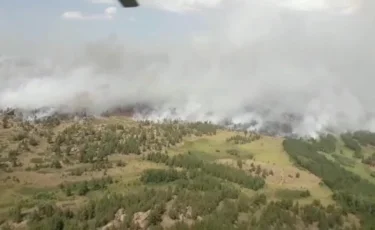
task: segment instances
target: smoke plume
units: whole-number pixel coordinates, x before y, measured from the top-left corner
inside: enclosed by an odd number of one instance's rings
[[[196,34],[187,41],[180,41],[175,45],[163,44],[142,46],[134,44],[125,45],[112,39],[82,46],[79,56],[64,56],[46,61],[4,57],[0,61],[0,108],[13,107],[24,109],[48,107],[72,111],[83,106],[95,115],[120,106],[146,105],[150,109],[134,115],[140,119],[161,119],[168,118],[188,120],[208,120],[219,123],[243,124],[250,129],[267,129],[274,124],[280,124],[284,131],[302,135],[311,135],[328,130],[336,132],[359,129],[375,130],[375,95],[373,91],[375,80],[375,2],[368,0],[351,2],[327,0],[318,4],[299,3],[295,0],[274,1],[246,0],[200,2],[202,1],[173,1],[176,5],[167,5],[168,8],[184,7],[190,9],[201,7],[200,17],[211,26],[203,33]]]

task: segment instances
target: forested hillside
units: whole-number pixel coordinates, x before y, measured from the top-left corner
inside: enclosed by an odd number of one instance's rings
[[[216,230],[251,229],[375,229],[374,171],[375,134],[363,131],[342,134],[341,136],[323,135],[315,140],[263,136],[253,132],[232,131],[206,122],[188,123],[173,121],[161,123],[137,122],[123,117],[89,118],[76,120],[66,117],[56,116],[33,122],[22,121],[11,115],[2,116],[0,130],[1,170],[0,222],[2,229],[37,229],[56,230],[69,229],[74,230],[97,229],[211,229]]]

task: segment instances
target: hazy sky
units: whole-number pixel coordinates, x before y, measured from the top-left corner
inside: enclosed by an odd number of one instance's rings
[[[141,7],[134,9],[127,9],[121,8],[116,0],[38,0],[0,0],[0,29],[2,39],[14,40],[14,38],[28,42],[42,41],[59,42],[92,41],[115,34],[120,38],[151,39],[153,36],[158,38],[167,36],[177,38],[181,38],[193,30],[197,30],[202,27],[203,23],[200,19],[199,14],[182,14],[160,8],[147,3]]]
[[[0,58],[0,107],[36,108],[46,106],[70,106],[75,103],[99,112],[116,106],[147,102],[158,107],[157,117],[170,116],[169,108],[177,108],[177,117],[192,120],[200,119],[218,120],[229,118],[244,122],[256,118],[261,121],[284,120],[283,113],[290,112],[303,115],[303,122],[295,126],[298,133],[312,133],[330,126],[341,130],[363,128],[375,130],[375,96],[373,87],[375,83],[375,0],[140,0],[141,7],[133,9],[124,9],[109,0],[0,0],[0,54],[17,53],[25,55],[43,55],[48,59],[33,58],[26,60]],[[68,44],[77,44],[74,48]]]
[[[126,9],[119,7],[117,0],[0,0],[0,29],[2,39],[14,40],[14,38],[28,42],[39,41],[54,41],[65,42],[95,40],[115,34],[121,38],[149,39],[153,37],[175,39],[180,39],[196,31],[207,28],[207,14],[216,14],[207,10],[229,4],[234,5],[242,0],[227,1],[223,0],[140,0],[142,7],[134,9]],[[266,2],[277,2],[293,8],[305,10],[324,10],[330,7],[345,7],[358,0],[284,0],[280,1],[264,0]]]

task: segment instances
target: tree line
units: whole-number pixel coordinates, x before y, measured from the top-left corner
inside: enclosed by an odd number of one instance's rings
[[[375,189],[375,185],[355,174],[343,168],[339,164],[328,159],[323,155],[316,152],[316,149],[311,144],[304,140],[291,138],[284,140],[283,145],[284,149],[295,162],[300,166],[308,170],[317,176],[321,178],[324,183],[334,192],[333,198],[341,204],[345,211],[360,215],[362,217],[363,225],[363,229],[372,229],[375,224],[375,212],[373,211],[375,207],[374,193]]]
[[[209,175],[230,181],[241,185],[249,189],[258,190],[264,187],[265,181],[262,177],[256,176],[251,175],[240,169],[234,168],[229,166],[213,163],[205,162],[192,155],[188,154],[183,154],[170,157],[166,154],[160,153],[151,153],[147,155],[146,159],[158,163],[163,163],[171,167],[181,167],[187,169],[198,169]]]
[[[176,171],[172,169],[158,169],[144,172],[142,181],[145,185],[168,182],[168,186],[139,187],[136,191],[122,194],[108,193],[101,197],[92,199],[77,210],[73,210],[60,207],[52,203],[43,203],[38,205],[28,217],[28,228],[32,230],[41,229],[66,230],[86,230],[99,228],[114,220],[121,209],[124,214],[121,224],[115,229],[140,229],[139,223],[134,220],[134,214],[138,212],[147,213],[146,228],[151,229],[163,229],[161,223],[166,214],[173,220],[174,224],[169,229],[217,230],[282,229],[297,229],[315,225],[322,230],[333,229],[344,229],[344,224],[347,219],[344,210],[333,205],[326,207],[322,206],[319,201],[315,201],[311,204],[303,205],[291,200],[269,201],[265,195],[260,193],[250,197],[234,186],[224,180],[205,174],[199,170],[185,171]],[[17,223],[25,217],[20,216],[21,207],[13,211],[13,217]],[[192,224],[187,224],[186,219],[193,220]],[[357,229],[354,225],[352,229]]]

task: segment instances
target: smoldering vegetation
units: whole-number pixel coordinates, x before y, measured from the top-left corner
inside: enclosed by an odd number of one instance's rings
[[[373,62],[375,58],[375,8],[373,2],[363,0],[354,11],[344,13],[336,8],[317,10],[310,9],[299,10],[295,7],[282,6],[271,1],[253,1],[214,2],[226,6],[212,9],[199,17],[210,26],[203,31],[171,45],[167,43],[153,44],[124,43],[119,40],[110,39],[82,45],[79,49],[59,55],[54,54],[44,59],[28,59],[16,57],[1,57],[0,62],[0,108],[15,108],[25,111],[40,111],[42,107],[54,112],[73,113],[80,111],[92,115],[107,115],[114,112],[140,119],[160,120],[173,119],[192,121],[205,120],[235,128],[256,130],[276,135],[304,135],[313,136],[320,132],[342,132],[361,129],[375,130],[373,88],[375,83]],[[43,117],[52,113],[43,112]]]

